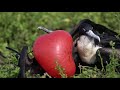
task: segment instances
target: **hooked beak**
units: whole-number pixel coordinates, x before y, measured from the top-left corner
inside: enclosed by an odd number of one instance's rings
[[[99,42],[100,42],[100,37],[98,35],[94,34],[92,30],[90,30],[86,32],[87,35],[95,39]]]

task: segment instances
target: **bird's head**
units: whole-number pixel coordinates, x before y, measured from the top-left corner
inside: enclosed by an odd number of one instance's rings
[[[95,30],[93,28],[90,24],[85,23],[81,24],[82,25],[78,28],[79,30],[79,34],[85,35],[93,39],[94,39],[95,43],[95,45],[99,45],[98,44],[100,41],[100,37],[93,32]]]
[[[81,22],[77,25],[75,27],[70,33],[74,40],[82,35],[85,35],[93,39],[94,39],[95,45],[98,45],[100,42],[100,37],[97,35],[96,35],[94,31],[95,31],[93,27],[93,24],[90,20],[86,19],[81,21],[79,21]]]

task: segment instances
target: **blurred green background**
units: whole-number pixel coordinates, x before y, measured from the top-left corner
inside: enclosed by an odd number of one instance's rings
[[[40,35],[44,34],[44,32],[36,29],[39,26],[47,27],[46,28],[55,30],[56,29],[63,29],[67,31],[69,31],[81,20],[86,18],[91,20],[95,22],[103,25],[115,31],[116,32],[120,33],[120,13],[118,12],[0,12],[0,52],[1,52],[6,56],[10,58],[4,59],[4,58],[0,60],[4,61],[4,65],[0,65],[0,76],[1,78],[5,77],[9,78],[12,77],[16,77],[18,73],[19,68],[16,66],[14,65],[17,64],[17,61],[14,56],[12,52],[11,52],[5,48],[7,46],[15,49],[19,51],[21,50],[24,45],[30,46],[29,47],[29,51],[33,50],[32,49],[32,45],[35,39]]]

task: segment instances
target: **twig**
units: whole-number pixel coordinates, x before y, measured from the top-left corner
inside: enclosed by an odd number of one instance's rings
[[[37,29],[43,30],[44,32],[49,33],[53,32],[53,31],[41,26],[40,25]]]

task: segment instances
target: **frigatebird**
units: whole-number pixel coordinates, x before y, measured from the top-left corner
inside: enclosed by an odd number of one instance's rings
[[[109,62],[110,64],[110,54],[114,53],[113,52],[113,48],[110,44],[111,40],[112,41],[116,44],[114,46],[116,53],[116,57],[120,59],[120,36],[118,36],[118,34],[112,30],[100,24],[96,24],[96,23],[88,19],[84,19],[80,21],[78,25],[75,26],[73,30],[72,29],[70,33],[73,38],[74,42],[73,51],[73,56],[77,67],[79,63],[83,65],[87,65],[92,66],[98,65],[96,66],[101,69],[101,68],[105,67]],[[101,60],[100,60],[102,56],[102,59],[103,65],[102,67]],[[101,57],[100,56],[101,54]]]
[[[27,77],[26,74],[27,71],[30,70],[30,73],[33,74],[38,74],[43,75],[45,72],[43,68],[42,70],[42,68],[38,63],[34,57],[32,58],[29,57],[28,48],[28,46],[23,46],[22,50],[20,51],[15,50],[9,47],[6,47],[7,49],[17,54],[15,55],[17,60],[18,60],[18,67],[20,67],[19,74],[18,73],[18,78],[26,78]]]

